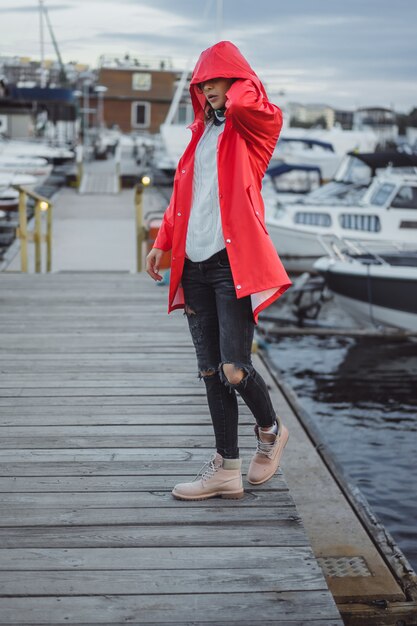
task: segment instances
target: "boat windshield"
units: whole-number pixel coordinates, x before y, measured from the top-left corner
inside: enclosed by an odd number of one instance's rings
[[[334,181],[348,183],[359,184],[367,186],[371,183],[372,175],[372,170],[367,164],[353,155],[347,155],[342,161],[334,177]]]
[[[388,183],[383,183],[376,188],[372,195],[370,199],[370,203],[377,206],[381,206],[385,205],[387,201],[395,187],[395,185]]]
[[[391,204],[391,207],[396,208],[417,209],[417,186],[405,185],[400,188],[400,189],[394,198]]]

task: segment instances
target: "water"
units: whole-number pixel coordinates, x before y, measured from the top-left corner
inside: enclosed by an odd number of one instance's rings
[[[390,341],[386,339],[357,339],[338,337],[299,336],[282,338],[269,346],[269,355],[287,383],[295,390],[302,405],[314,420],[324,440],[343,468],[349,480],[361,490],[377,517],[392,535],[417,572],[417,382],[417,343]]]

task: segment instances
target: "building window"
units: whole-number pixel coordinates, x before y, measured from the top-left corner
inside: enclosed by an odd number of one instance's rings
[[[152,76],[150,73],[140,72],[136,72],[132,74],[132,89],[135,90],[149,91],[151,88],[152,80]]]
[[[149,102],[132,102],[132,127],[137,128],[148,128],[150,125],[150,114],[151,106]]]

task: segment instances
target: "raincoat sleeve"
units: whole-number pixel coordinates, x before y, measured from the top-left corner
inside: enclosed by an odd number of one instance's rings
[[[238,79],[231,86],[227,92],[226,97],[226,117],[231,116],[234,125],[236,129],[243,138],[252,143],[259,146],[268,144],[272,141],[276,143],[282,127],[282,113],[280,108],[269,101],[254,82],[248,79]]]
[[[152,247],[167,251],[171,250],[172,246],[173,236],[174,216],[177,188],[177,175],[175,175],[173,190],[171,197],[170,202],[164,214],[161,225],[159,229],[158,234]]]

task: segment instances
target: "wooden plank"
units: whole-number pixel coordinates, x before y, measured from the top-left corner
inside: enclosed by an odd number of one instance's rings
[[[22,507],[10,507],[2,513],[0,520],[0,527],[57,526],[95,526],[104,523],[110,525],[141,525],[152,526],[168,524],[175,518],[176,523],[181,525],[192,524],[222,524],[226,525],[237,524],[242,518],[242,508],[218,505],[220,498],[211,499],[209,505],[203,507],[189,506],[175,507],[175,514],[172,508],[160,507],[155,508],[134,507],[126,508],[119,507],[114,509],[109,497],[109,508],[102,507],[66,508],[26,508],[22,514]],[[291,506],[263,507],[247,507],[244,514],[245,520],[248,524],[274,524],[274,532],[278,532],[281,522],[285,523],[287,536],[284,545],[288,545],[292,537],[292,530],[288,527],[288,523],[301,522],[293,504]],[[230,533],[235,532],[235,528],[230,528]]]
[[[122,492],[126,491],[138,493],[142,491],[171,491],[174,485],[184,481],[184,477],[189,475],[184,472],[183,474],[159,475],[154,473],[146,475],[102,476],[95,474],[91,476],[29,476],[21,477],[14,475],[7,477],[0,477],[0,493],[11,493],[15,494],[28,492],[33,493],[46,492],[50,493],[77,492]],[[274,477],[273,487],[270,482],[253,487],[249,484],[245,485],[245,494],[253,494],[256,498],[260,498],[263,491],[272,492],[289,491],[281,472]],[[266,506],[270,500],[268,497],[264,503]],[[246,476],[244,467],[242,476]],[[221,504],[226,506],[226,500]]]
[[[252,593],[255,587],[258,592],[269,592],[315,590],[326,588],[320,568],[316,565],[314,557],[291,555],[286,559],[278,553],[280,568],[267,568],[263,566],[257,569],[238,566],[232,569],[216,568],[210,570],[200,563],[201,569],[183,569],[178,567],[174,572],[165,569],[143,570],[140,557],[133,568],[127,568],[125,561],[108,564],[105,570],[97,571],[92,570],[64,571],[49,571],[37,570],[34,562],[31,571],[14,571],[0,572],[0,583],[1,595],[25,596],[48,595],[114,595],[159,593],[163,590],[164,594],[179,593],[183,594],[198,593],[203,589],[208,593]],[[115,573],[117,563],[119,567]]]
[[[140,435],[121,435],[108,436],[96,436],[92,435],[86,436],[79,435],[54,437],[44,436],[32,436],[2,437],[1,446],[2,450],[13,449],[39,450],[48,449],[62,449],[107,448],[149,448],[151,435],[146,434]],[[163,449],[175,447],[194,448],[192,447],[215,448],[214,434],[195,433],[197,434],[163,435],[156,435],[159,448]],[[254,436],[239,436],[239,448],[254,448]]]
[[[117,437],[140,437],[147,436],[149,445],[149,437],[161,437],[213,436],[213,428],[208,419],[203,422],[188,425],[170,424],[165,424],[163,429],[158,425],[151,424],[152,418],[151,416],[146,424],[126,425],[121,424],[108,426],[103,425],[71,426],[63,426],[59,425],[47,426],[40,425],[34,426],[9,426],[3,430],[0,449],[7,440],[7,447],[11,447],[9,444],[12,439],[18,442],[25,438],[38,438],[46,441],[49,437],[65,443],[69,437],[89,438],[95,437],[99,434],[103,439]],[[253,426],[241,424],[240,433],[246,437],[250,436],[254,440]],[[112,447],[120,447],[116,445]]]
[[[0,571],[5,572],[29,571],[35,569],[39,571],[118,571],[160,571],[163,558],[163,569],[169,572],[180,570],[219,570],[219,564],[222,563],[222,569],[241,570],[243,562],[245,568],[251,570],[272,570],[284,580],[284,567],[277,568],[276,563],[288,564],[292,572],[298,571],[304,561],[308,564],[306,575],[309,570],[315,577],[322,572],[309,546],[259,546],[259,550],[249,550],[245,547],[194,547],[182,547],[172,546],[169,551],[160,547],[132,547],[117,547],[49,548],[37,547],[29,552],[26,548],[0,549]],[[323,576],[319,586],[323,587]]]
[[[92,386],[82,387],[75,386],[63,388],[58,387],[30,388],[26,389],[20,385],[13,388],[8,388],[4,387],[0,389],[0,397],[17,397],[21,398],[26,397],[31,398],[40,397],[55,398],[53,397],[92,396],[145,396],[149,396],[160,399],[163,396],[172,396],[173,388],[165,386],[158,387],[151,386],[147,387],[137,386],[116,387],[112,386],[96,387]],[[175,387],[175,396],[180,397],[201,396],[206,397],[205,390],[198,385],[192,386],[187,386],[183,385],[180,387]]]
[[[319,618],[318,620],[306,618],[308,619],[297,619],[284,622],[289,626],[344,626],[344,623],[339,619],[333,619]],[[230,620],[226,622],[220,620],[216,622],[216,626],[276,626],[276,621],[271,621],[267,620],[246,622]],[[177,622],[178,626],[208,626],[213,623],[199,620],[197,623],[192,617],[192,621],[184,620]],[[173,622],[147,622],[141,622],[141,626],[172,626]],[[125,626],[123,625],[130,622],[125,621],[121,622],[100,622],[100,626],[105,626],[110,623],[113,626]],[[392,619],[390,616],[390,621],[386,622],[384,617],[384,624],[378,624],[378,626],[392,626]],[[90,626],[91,622],[87,623],[83,622],[77,622],[77,626]],[[369,621],[365,621],[358,626],[370,626]],[[0,622],[4,626],[15,626],[10,623],[6,623]]]
[[[170,553],[173,547],[213,547],[217,546],[230,547],[244,547],[250,552],[263,546],[269,549],[274,546],[307,547],[309,543],[298,517],[294,518],[290,515],[288,519],[280,520],[279,524],[275,521],[268,523],[261,522],[251,523],[242,521],[238,524],[228,525],[216,524],[196,525],[190,524],[184,525],[177,523],[176,517],[172,517],[171,524],[156,525],[152,527],[145,525],[125,524],[119,518],[119,523],[114,525],[75,526],[71,525],[4,528],[0,527],[0,545],[6,548],[49,548],[122,547],[152,547],[169,548]],[[223,563],[221,558],[217,564]]]
[[[122,388],[126,387],[143,388],[161,386],[168,388],[176,388],[186,382],[188,387],[197,388],[205,392],[204,386],[198,380],[196,372],[189,371],[184,374],[176,372],[168,375],[166,371],[152,372],[123,372],[117,371],[113,372],[87,373],[49,372],[44,380],[37,372],[25,373],[0,374],[0,381],[3,387],[27,389],[45,388],[49,389],[58,387],[67,388],[113,387]]]
[[[52,509],[67,509],[70,501],[71,509],[76,508],[86,511],[93,508],[133,508],[137,509],[152,508],[184,509],[184,504],[171,495],[171,489],[157,491],[143,488],[146,481],[142,481],[143,491],[122,491],[90,492],[85,493],[75,492],[60,493],[56,492],[38,493],[19,492],[11,493],[0,493],[0,506],[2,510],[39,508]],[[257,492],[254,487],[252,491],[246,492],[238,506],[244,509],[248,507],[260,507],[259,515],[263,514],[265,508],[273,508],[275,513],[277,508],[293,508],[295,515],[295,508],[287,489],[283,491],[274,490]],[[190,508],[213,508],[216,499],[210,499],[205,501],[196,501],[188,503]],[[221,508],[237,508],[235,502],[225,500]]]
[[[65,407],[65,413],[58,415],[56,410],[45,406],[27,407],[26,413],[23,407],[7,407],[7,415],[0,416],[0,426],[7,434],[9,427],[30,428],[42,428],[60,425],[87,427],[132,426],[158,425],[164,427],[168,425],[186,426],[205,426],[212,423],[206,406],[200,405],[183,406],[179,405],[170,406],[170,410],[163,413],[161,407],[155,406],[150,407],[144,406],[122,406],[117,413],[109,407],[92,406],[88,410],[78,405],[73,407]],[[249,425],[252,430],[255,420],[248,410],[239,416],[239,424],[241,428]]]
[[[100,476],[123,476],[128,475],[135,476],[162,475],[173,475],[177,474],[185,476],[191,480],[207,458],[207,450],[201,450],[199,459],[197,451],[193,451],[193,459],[184,458],[180,464],[176,461],[161,461],[157,459],[147,459],[140,462],[134,459],[130,461],[125,460],[121,461],[110,460],[106,461],[91,461],[75,460],[67,462],[62,461],[48,462],[37,461],[0,463],[0,476],[6,477],[43,476],[87,476],[91,475]],[[195,464],[196,459],[200,464],[197,468]]]
[[[83,407],[90,406],[110,406],[118,408],[125,406],[136,406],[145,405],[149,407],[154,406],[185,405],[183,406],[198,405],[203,406],[207,409],[207,402],[206,398],[203,394],[190,396],[173,394],[162,398],[160,396],[144,395],[129,396],[127,395],[114,396],[98,395],[94,396],[85,394],[78,396],[32,396],[20,397],[16,395],[0,398],[0,407],[21,407],[40,406],[59,407],[78,404]]]
[[[307,606],[309,618],[339,618],[339,614],[327,591],[306,591],[301,592],[261,593],[239,594],[233,593],[216,594],[215,604],[210,594],[174,594],[166,595],[156,594],[142,595],[70,596],[15,598],[2,598],[1,603],[1,622],[25,624],[41,623],[45,624],[70,623],[77,623],[88,615],[89,622],[93,624],[118,621],[128,621],[140,624],[146,621],[156,622],[168,620],[172,623],[181,623],[198,615],[204,615],[204,621],[217,625],[219,618],[226,620],[234,620],[241,624],[248,623],[248,615],[261,615],[265,619],[275,620],[275,624],[288,624],[288,619],[304,619]]]

